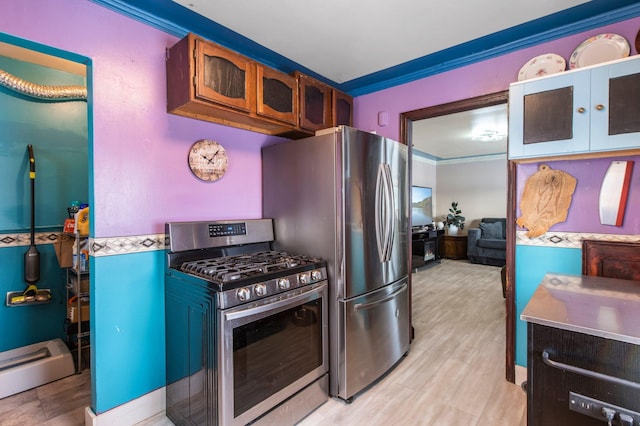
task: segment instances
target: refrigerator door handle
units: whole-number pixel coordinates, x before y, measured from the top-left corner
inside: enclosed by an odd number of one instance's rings
[[[371,308],[391,300],[395,298],[398,295],[406,290],[408,286],[405,282],[400,288],[392,293],[372,302],[363,303],[355,304],[354,307],[354,311],[358,311]]]
[[[393,191],[391,169],[389,165],[385,163],[384,165],[386,188],[386,200],[387,202],[385,208],[387,221],[386,250],[386,261],[391,260],[392,249],[395,232],[396,232],[395,227],[396,222],[394,205],[395,206],[394,192]]]
[[[375,204],[375,218],[376,240],[380,262],[386,262],[390,260],[391,256],[391,245],[393,238],[394,227],[393,218],[393,194],[391,186],[390,169],[388,164],[384,163],[380,163],[378,169],[376,181]]]

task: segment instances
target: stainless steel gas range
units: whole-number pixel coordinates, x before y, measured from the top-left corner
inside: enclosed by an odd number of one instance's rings
[[[327,275],[325,262],[317,258],[275,251],[271,247],[274,238],[272,219],[167,223],[166,230],[169,240],[165,278],[166,336],[166,416],[178,425],[242,425],[251,423],[294,424],[328,399],[328,372]]]

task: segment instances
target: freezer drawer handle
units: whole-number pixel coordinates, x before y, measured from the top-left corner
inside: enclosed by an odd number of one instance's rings
[[[543,363],[551,367],[564,370],[585,376],[621,385],[628,386],[638,389],[640,389],[640,383],[635,382],[604,374],[574,366],[551,360],[549,357],[550,356],[546,349],[541,354]]]
[[[399,294],[405,291],[408,287],[405,282],[399,289],[392,293],[378,300],[366,303],[354,304],[354,311],[356,311],[368,309],[391,300],[395,298]]]

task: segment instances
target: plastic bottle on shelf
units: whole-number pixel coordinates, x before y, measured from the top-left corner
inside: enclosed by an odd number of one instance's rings
[[[81,209],[77,212],[75,222],[76,230],[79,234],[83,235],[87,235],[89,232],[89,208],[88,206]]]
[[[69,207],[67,208],[68,212],[69,218],[75,218],[75,214],[79,211],[80,207],[80,202],[76,200],[75,200],[71,202]]]

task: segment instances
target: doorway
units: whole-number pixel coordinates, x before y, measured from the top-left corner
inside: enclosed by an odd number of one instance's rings
[[[514,174],[513,166],[508,163],[506,205],[507,229],[507,246],[506,263],[507,267],[506,282],[506,328],[505,375],[508,381],[515,382],[515,293],[513,288],[514,276],[513,270],[515,250],[515,234],[514,217],[516,196],[512,178]],[[413,148],[413,126],[417,121],[437,117],[441,117],[462,112],[499,105],[508,104],[508,90],[444,104],[405,112],[400,115],[400,141],[409,147],[410,158],[412,156]],[[413,160],[410,164],[410,175],[413,169]]]
[[[89,145],[90,113],[87,98],[87,84],[90,71],[90,60],[82,56],[5,34],[0,34],[0,121],[4,134],[0,141],[0,178],[7,183],[0,188],[4,203],[0,220],[0,265],[6,277],[0,285],[0,294],[24,290],[26,286],[23,274],[23,254],[30,242],[30,230],[39,252],[37,287],[50,290],[52,299],[37,306],[11,306],[7,303],[0,307],[0,323],[16,325],[6,329],[0,344],[0,353],[44,342],[60,342],[68,347],[77,348],[78,336],[72,337],[69,332],[72,323],[69,319],[68,301],[70,297],[68,268],[55,248],[61,240],[64,220],[70,217],[67,208],[74,202],[89,203]],[[73,360],[69,374],[79,373],[87,363],[78,363],[78,359],[89,360],[89,351],[80,350],[68,352]],[[29,179],[34,187],[33,202],[29,201]],[[43,383],[54,379],[43,373]],[[34,209],[30,225],[29,205]],[[29,169],[35,163],[34,170]]]

